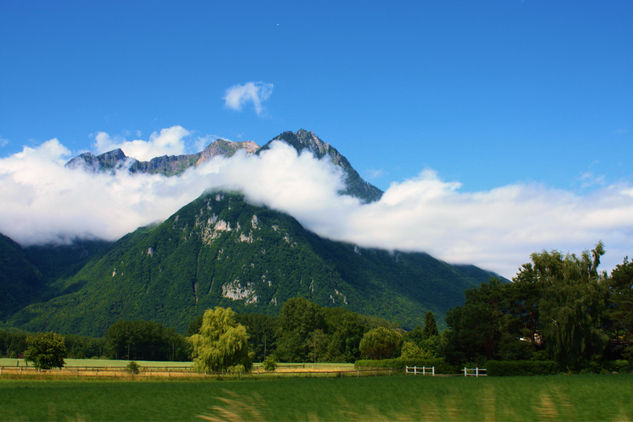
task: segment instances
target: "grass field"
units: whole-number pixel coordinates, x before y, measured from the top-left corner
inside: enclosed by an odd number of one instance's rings
[[[248,379],[229,381],[50,381],[0,379],[0,420],[120,421],[137,420],[245,420],[278,421],[307,420],[319,421],[344,420],[512,421],[558,420],[611,421],[633,421],[633,375],[588,375],[562,376],[542,377],[452,378],[401,376],[383,377],[333,378]]]

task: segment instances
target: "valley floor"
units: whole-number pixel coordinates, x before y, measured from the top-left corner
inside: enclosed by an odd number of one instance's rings
[[[186,381],[56,380],[32,380],[0,378],[0,420],[67,420],[114,421],[143,420],[281,421],[306,420],[320,421],[341,420],[416,420],[439,421],[504,420],[523,421],[548,420],[587,420],[614,421],[633,420],[633,375],[565,375],[538,377],[441,378],[405,376],[322,378],[298,378]]]

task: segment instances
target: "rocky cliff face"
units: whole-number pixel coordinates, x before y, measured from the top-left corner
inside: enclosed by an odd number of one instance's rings
[[[197,166],[217,156],[230,157],[240,150],[244,150],[248,154],[257,154],[270,148],[272,142],[279,141],[287,143],[293,147],[300,153],[307,150],[320,159],[328,155],[333,163],[341,168],[345,175],[345,181],[346,187],[340,193],[356,197],[365,203],[373,202],[379,200],[383,194],[381,190],[362,179],[346,158],[335,148],[320,139],[314,132],[301,129],[296,132],[284,132],[271,140],[262,147],[251,141],[239,142],[234,142],[218,139],[212,143],[199,153],[174,156],[168,156],[156,157],[149,161],[139,161],[125,155],[122,150],[118,149],[95,156],[91,153],[84,153],[72,159],[65,166],[69,168],[81,168],[94,172],[114,172],[125,168],[131,173],[138,173],[161,174],[168,176],[177,175],[192,167]]]
[[[191,167],[199,165],[217,156],[231,156],[243,148],[249,155],[253,153],[260,147],[252,141],[240,142],[233,142],[217,139],[202,151],[194,154],[155,157],[149,161],[139,161],[131,157],[127,157],[121,149],[110,151],[96,156],[91,153],[84,153],[72,159],[65,164],[67,168],[80,168],[93,172],[114,172],[119,170],[126,169],[131,173],[162,174],[168,176],[178,175]]]

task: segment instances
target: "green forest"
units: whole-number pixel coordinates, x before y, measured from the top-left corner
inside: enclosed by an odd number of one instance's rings
[[[387,320],[363,315],[341,308],[323,307],[304,298],[293,298],[286,301],[278,315],[241,314],[219,307],[191,320],[186,331],[181,334],[156,322],[142,321],[118,321],[109,327],[104,337],[64,336],[67,357],[85,358],[94,356],[133,360],[192,360],[211,350],[240,350],[239,362],[247,369],[252,362],[359,362],[366,365],[402,366],[404,362],[433,362],[449,368],[471,365],[499,367],[499,362],[511,363],[517,373],[543,372],[596,372],[628,369],[633,361],[633,262],[626,258],[608,274],[599,270],[600,259],[605,250],[600,242],[593,250],[584,252],[579,256],[552,251],[532,254],[530,262],[524,264],[510,283],[493,278],[480,286],[466,291],[464,305],[451,309],[446,317],[447,328],[440,332],[432,311],[424,315],[425,324],[408,331]],[[0,336],[0,353],[9,357],[21,356],[28,351],[29,332],[1,331]],[[227,369],[217,364],[213,370]],[[207,349],[195,347],[203,343]]]

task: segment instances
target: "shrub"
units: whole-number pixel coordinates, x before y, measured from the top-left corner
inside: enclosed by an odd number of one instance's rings
[[[515,361],[501,361],[489,360],[486,365],[488,375],[493,376],[512,376],[535,375],[552,375],[560,372],[560,368],[556,362],[552,361],[517,360]]]
[[[227,372],[230,374],[235,375],[240,375],[245,373],[246,369],[244,365],[242,364],[237,364],[231,366],[227,368]]]
[[[633,367],[633,366],[629,361],[620,359],[621,360],[606,361],[603,366],[609,371],[623,373],[630,371]]]
[[[278,365],[273,356],[269,355],[265,359],[262,364],[263,367],[265,371],[271,371],[269,372],[275,371]]]
[[[131,374],[138,374],[140,370],[140,367],[137,362],[133,361],[130,361],[126,367],[126,370]]]

